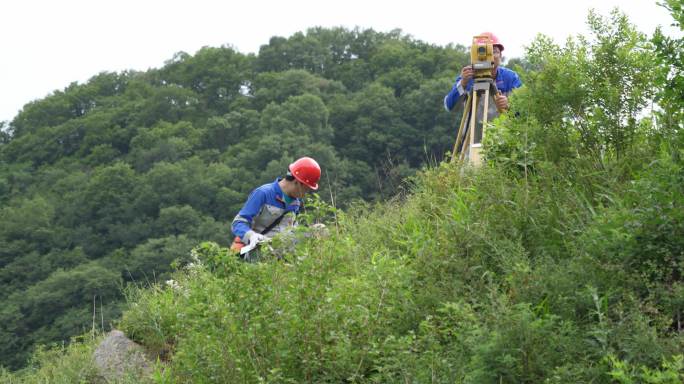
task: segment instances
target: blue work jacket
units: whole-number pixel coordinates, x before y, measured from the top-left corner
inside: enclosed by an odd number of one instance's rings
[[[234,235],[240,237],[244,243],[248,240],[244,238],[245,234],[250,230],[260,233],[269,226],[279,217],[285,212],[284,216],[280,223],[264,235],[270,238],[276,234],[281,232],[287,228],[295,225],[295,219],[300,210],[302,203],[301,199],[296,198],[291,201],[289,205],[285,203],[284,194],[278,183],[281,179],[280,178],[271,183],[260,186],[251,192],[245,204],[235,217],[232,223],[232,231]]]
[[[498,90],[505,95],[508,96],[513,89],[520,87],[522,83],[517,73],[507,68],[499,66],[497,68],[497,73],[495,82]],[[473,78],[469,81],[465,89],[460,85],[461,77],[459,74],[450,92],[444,97],[444,105],[446,110],[449,111],[453,109],[457,102],[467,95],[472,88],[474,82]]]

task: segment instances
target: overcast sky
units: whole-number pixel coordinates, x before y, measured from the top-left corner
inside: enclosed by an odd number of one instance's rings
[[[1,0],[0,7],[0,121],[11,120],[26,103],[46,96],[55,90],[62,90],[73,81],[84,83],[92,76],[102,71],[143,70],[160,67],[177,52],[182,51],[193,54],[203,46],[230,45],[242,53],[255,52],[274,35],[286,37],[314,26],[332,27],[336,26],[368,28],[384,32],[397,28],[417,39],[440,45],[455,43],[468,45],[473,35],[485,31],[493,31],[505,45],[504,58],[519,57],[538,32],[547,35],[562,45],[568,36],[587,35],[586,22],[588,10],[592,7],[607,18],[612,7],[618,6],[640,30],[650,36],[659,24],[671,35],[679,32],[668,26],[674,21],[665,9],[656,5],[656,0],[570,0],[450,1],[422,0],[406,1],[334,0],[243,0],[239,1],[219,0],[167,0],[163,1],[131,0]]]

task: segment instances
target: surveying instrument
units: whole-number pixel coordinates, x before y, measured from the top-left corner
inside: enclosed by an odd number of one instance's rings
[[[467,99],[460,123],[455,144],[452,155],[452,161],[458,158],[461,162],[467,160],[473,165],[478,166],[482,163],[481,146],[489,116],[497,116],[500,111],[496,110],[496,105],[493,101],[493,97],[499,93],[492,72],[494,65],[493,40],[487,35],[473,36],[473,42],[471,48],[471,65],[474,72],[472,89],[468,92]],[[492,103],[489,102],[492,97]]]

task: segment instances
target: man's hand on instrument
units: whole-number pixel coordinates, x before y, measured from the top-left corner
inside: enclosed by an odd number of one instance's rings
[[[465,89],[470,79],[474,77],[474,71],[471,65],[462,68],[461,73],[461,86]]]

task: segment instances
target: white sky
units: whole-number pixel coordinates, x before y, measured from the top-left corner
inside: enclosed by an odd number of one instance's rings
[[[204,46],[231,45],[242,53],[255,52],[274,35],[286,37],[314,26],[332,27],[337,26],[369,28],[384,32],[397,28],[417,39],[440,45],[451,43],[469,44],[472,36],[483,31],[493,31],[505,45],[505,58],[519,57],[538,32],[547,35],[563,46],[567,36],[587,35],[586,19],[589,8],[594,8],[607,18],[612,7],[618,6],[641,31],[650,35],[659,24],[672,36],[679,32],[670,26],[673,20],[665,9],[656,5],[656,0],[469,0],[425,0],[411,1],[335,0],[239,0],[163,0],[0,0],[0,121],[11,120],[26,103],[46,96],[55,90],[62,90],[73,81],[83,83],[101,71],[144,70],[160,67],[179,50],[192,54]]]

